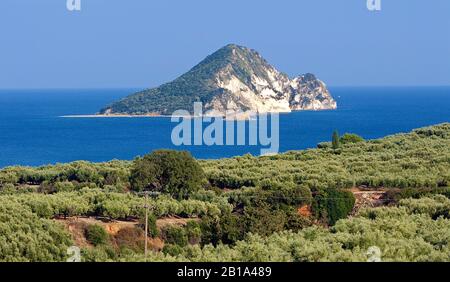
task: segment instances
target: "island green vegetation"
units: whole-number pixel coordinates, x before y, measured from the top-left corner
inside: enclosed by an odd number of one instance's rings
[[[156,88],[147,89],[131,95],[113,103],[100,111],[101,115],[107,113],[109,109],[113,113],[136,114],[135,115],[151,113],[156,113],[168,115],[172,114],[176,110],[184,109],[192,113],[194,102],[201,102],[205,104],[211,101],[215,96],[225,93],[226,90],[217,86],[217,75],[229,65],[233,66],[233,72],[244,82],[249,82],[255,68],[257,75],[268,76],[262,69],[268,66],[267,62],[262,59],[254,52],[248,49],[232,44],[230,44],[220,49],[205,59],[186,73],[173,81],[162,85]]]
[[[114,161],[102,163],[77,162],[36,167],[10,167],[0,170],[0,261],[66,261],[68,247],[74,245],[81,247],[83,261],[144,261],[145,200],[141,191],[159,192],[157,196],[149,197],[147,204],[150,214],[148,218],[150,252],[147,261],[368,261],[368,248],[375,246],[381,250],[381,259],[385,261],[450,261],[450,124],[446,123],[380,139],[367,141],[354,134],[332,134],[329,142],[319,144],[317,149],[294,151],[272,156],[255,157],[250,155],[220,160],[195,160],[188,153],[165,150],[156,151],[132,161]],[[362,190],[385,191],[379,207],[359,208],[354,190],[358,188]]]

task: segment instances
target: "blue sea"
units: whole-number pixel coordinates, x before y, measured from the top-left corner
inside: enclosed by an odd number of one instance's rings
[[[167,148],[190,151],[196,158],[209,159],[229,157],[249,153],[257,156],[260,152],[260,146],[174,146],[171,141],[171,132],[175,124],[167,118],[68,118],[59,117],[65,115],[78,115],[95,113],[106,104],[132,93],[137,89],[83,89],[81,90],[0,90],[0,167],[15,165],[29,165],[33,166],[82,160],[98,162],[116,159],[132,159],[156,149]],[[314,147],[320,142],[330,140],[333,131],[356,133],[368,139],[372,139],[407,131],[416,128],[450,121],[450,87],[396,87],[356,88],[341,87],[330,89],[338,104],[338,109],[334,111],[303,111],[280,115],[280,152]]]

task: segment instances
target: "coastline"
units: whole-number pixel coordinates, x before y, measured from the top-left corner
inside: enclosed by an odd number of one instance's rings
[[[60,116],[58,117],[65,118],[136,118],[153,117],[169,118],[173,117],[168,115],[148,114],[139,115],[121,114],[87,114],[85,115],[66,115]]]
[[[144,117],[151,118],[201,118],[208,118],[221,117],[227,120],[227,115],[219,114],[209,114],[198,116],[188,115],[190,116],[185,116],[165,115],[153,113],[146,114],[85,114],[65,115],[57,116],[63,118],[146,118]],[[281,115],[288,114],[295,112],[304,111],[312,112],[321,111],[332,111],[337,109],[335,108],[331,109],[309,109],[293,110],[289,112],[285,111],[275,112],[263,112],[259,113],[251,112],[249,113],[245,112],[232,115],[228,116],[228,119],[247,120],[252,117],[261,115],[262,114],[277,114]]]
[[[69,115],[57,116],[63,118],[183,118],[187,119],[204,118],[216,118],[220,117],[226,120],[247,120],[251,119],[252,115],[251,114],[233,115],[229,117],[222,115],[213,115],[191,116],[193,115],[185,116],[166,115],[154,114],[144,114],[140,115],[122,114],[89,114],[85,115]],[[287,114],[287,112],[277,112],[277,114]]]
[[[119,114],[115,115],[109,114],[108,115],[102,114],[88,114],[86,115],[69,115],[57,116],[60,118],[170,118],[181,118],[185,119],[206,118],[222,118],[225,120],[236,120],[241,121],[250,120],[255,118],[255,116],[246,114],[242,115],[236,115],[228,117],[223,115],[213,115],[191,116],[176,116],[168,115],[146,114],[141,115]],[[278,114],[288,114],[288,112],[275,112]],[[271,114],[271,112],[265,114]]]

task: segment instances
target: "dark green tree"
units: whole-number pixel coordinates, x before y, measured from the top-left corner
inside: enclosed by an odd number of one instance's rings
[[[266,203],[261,202],[258,205],[247,207],[245,209],[243,220],[244,220],[246,229],[246,233],[251,233],[258,234],[263,236],[267,236],[276,232],[282,231],[286,222],[286,215],[283,211],[279,210],[273,209]]]
[[[177,245],[181,247],[185,247],[188,243],[188,235],[183,227],[177,226],[166,226],[162,231],[162,237],[166,243],[171,244]]]
[[[337,130],[336,129],[333,133],[332,138],[332,148],[335,150],[339,149],[340,145],[340,141],[339,134]]]
[[[201,167],[195,159],[187,152],[168,150],[159,150],[135,160],[131,173],[130,181],[133,191],[151,190],[169,194],[174,198],[179,199],[187,199],[191,193],[197,191],[201,186],[204,179],[204,173]]]
[[[328,188],[326,189],[322,189],[317,192],[314,198],[313,204],[312,206],[314,214],[320,219],[325,220],[329,225],[333,225],[340,219],[346,218],[350,213],[353,209],[355,202],[355,197],[350,191],[332,188]]]

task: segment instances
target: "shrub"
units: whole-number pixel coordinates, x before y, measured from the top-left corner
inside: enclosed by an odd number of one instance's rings
[[[450,199],[442,195],[434,195],[430,197],[426,197],[418,199],[404,199],[400,201],[399,205],[407,208],[410,213],[427,214],[434,219],[441,217],[450,218]]]
[[[182,247],[178,245],[174,244],[165,244],[162,251],[165,255],[166,254],[176,257],[182,255],[183,253],[184,252]]]
[[[148,236],[152,237],[153,238],[157,237],[159,235],[159,231],[157,227],[157,218],[153,213],[149,213],[148,216],[147,225],[148,223]],[[141,230],[145,230],[145,216],[141,216],[140,221],[140,227],[143,229]]]
[[[236,214],[228,213],[222,216],[220,221],[221,233],[221,241],[225,244],[233,244],[239,240],[243,240],[247,231],[247,227],[246,224],[240,215]]]
[[[13,184],[18,183],[19,179],[19,178],[15,173],[7,171],[7,169],[2,169],[4,170],[0,171],[0,185],[1,187],[3,183],[4,184],[8,183]]]
[[[188,243],[188,237],[186,233],[184,228],[177,226],[166,226],[162,231],[162,237],[165,242],[165,243],[178,245],[182,247],[186,246]]]
[[[194,245],[199,244],[201,240],[201,236],[202,236],[200,225],[195,221],[188,221],[186,226],[185,228],[188,239],[189,244]]]
[[[312,225],[312,223],[310,219],[306,217],[302,216],[298,214],[294,211],[293,211],[286,214],[286,222],[284,228],[284,229],[293,231],[295,232],[303,229]]]
[[[222,214],[220,218],[215,218],[210,216],[204,217],[200,223],[199,223],[201,231],[201,243],[204,245],[208,244],[212,244],[215,246],[220,243],[227,244],[233,244],[239,240],[243,240],[247,231],[246,223],[244,221],[241,215],[231,213],[230,211],[226,213]]]
[[[344,144],[355,143],[361,142],[365,141],[362,137],[356,134],[353,134],[347,133],[340,137],[340,143]]]
[[[347,217],[353,209],[355,201],[354,195],[349,191],[332,188],[322,189],[317,192],[314,198],[313,205],[313,211],[316,216],[321,219],[326,221],[328,224],[333,225],[340,219]]]
[[[133,250],[131,251],[138,252],[143,252],[145,243],[144,238],[144,233],[141,228],[135,227],[127,227],[129,228],[124,228],[119,230],[115,236],[113,238],[115,242],[121,250],[126,249]]]
[[[49,200],[43,199],[30,199],[27,204],[32,210],[35,213],[40,217],[49,219],[53,217],[55,213],[55,212]]]
[[[317,144],[317,148],[320,149],[327,149],[331,148],[331,143],[329,142],[321,142]]]
[[[253,233],[258,234],[263,236],[267,236],[273,233],[277,232],[282,231],[286,222],[286,214],[280,210],[274,210],[268,205],[264,203],[260,204],[256,206],[245,207],[244,218],[246,233]]]
[[[201,240],[202,244],[212,244],[215,246],[222,242],[222,231],[221,222],[219,219],[209,216],[205,217],[204,217],[200,223],[201,234],[202,234]]]
[[[66,182],[58,182],[54,184],[54,188],[55,192],[70,192],[76,189],[72,182],[64,181]]]
[[[0,192],[3,194],[13,194],[17,192],[17,190],[14,184],[8,183],[1,185],[0,188]]]
[[[387,195],[388,199],[397,202],[402,199],[412,198],[416,199],[428,196],[435,195],[443,195],[447,197],[448,198],[450,198],[450,188],[446,187],[433,188],[429,188],[425,187],[426,188],[415,188],[395,189],[391,189],[387,191]]]
[[[94,248],[83,248],[82,250],[81,257],[83,262],[111,262],[109,261],[117,260],[117,256],[115,251],[111,251],[111,247],[104,245],[100,246],[98,246]]]
[[[109,236],[105,229],[101,226],[96,224],[92,224],[87,226],[85,232],[86,239],[95,246],[100,245],[106,244],[107,241]]]
[[[294,184],[291,186],[287,185],[290,183],[286,183],[280,187],[275,189],[271,189],[270,191],[266,191],[265,198],[266,196],[265,202],[266,202],[276,209],[281,209],[288,210],[292,207],[298,207],[304,205],[310,205],[312,200],[312,196],[311,192],[309,188],[305,186],[298,186]]]
[[[57,192],[53,184],[47,181],[43,181],[40,185],[38,189],[38,190],[40,193],[49,194]]]

